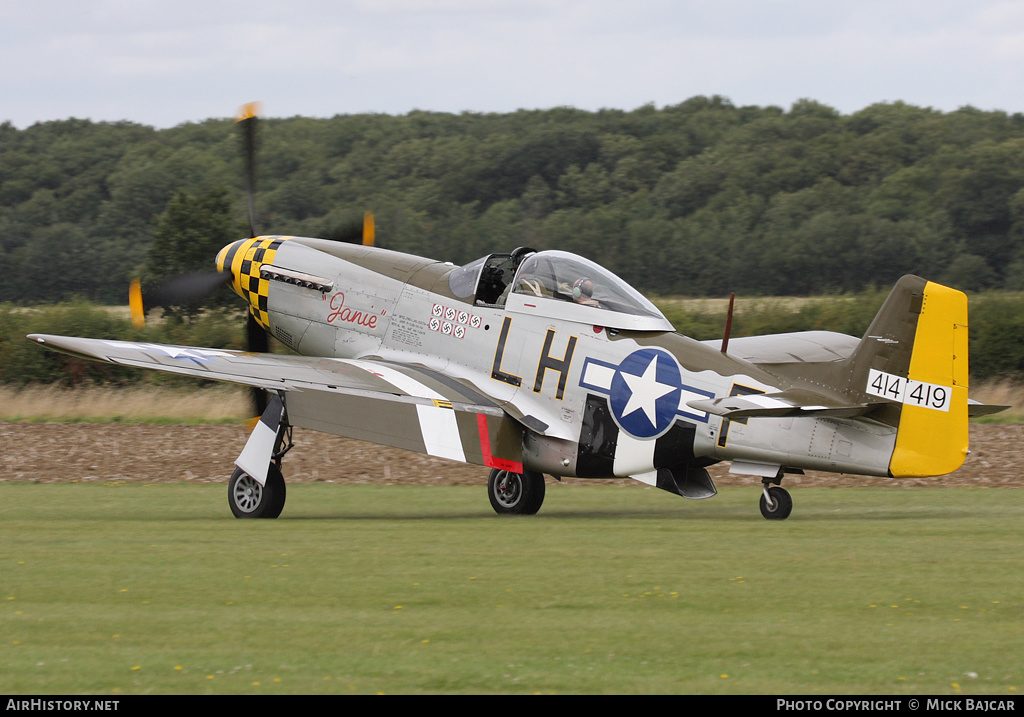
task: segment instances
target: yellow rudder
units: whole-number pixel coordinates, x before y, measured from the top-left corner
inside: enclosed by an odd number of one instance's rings
[[[968,452],[968,316],[966,295],[959,291],[928,281],[925,286],[918,319],[908,374],[903,389],[902,406],[895,446],[890,463],[890,474],[895,477],[934,476],[952,472],[961,466]]]

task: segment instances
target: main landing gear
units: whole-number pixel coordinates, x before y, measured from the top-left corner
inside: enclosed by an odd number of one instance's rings
[[[272,404],[253,432],[237,462],[255,473],[266,464],[266,479],[263,484],[241,467],[236,467],[229,481],[228,498],[230,508],[235,518],[277,518],[282,512],[286,497],[286,489],[281,467],[281,459],[292,447],[292,427],[284,418],[279,399],[277,405]],[[275,432],[266,431],[264,422],[267,415],[279,415],[280,419]],[[273,411],[282,411],[277,414]]]
[[[491,470],[488,481],[488,494],[493,509],[499,514],[508,514],[531,515],[537,513],[543,502],[545,495],[545,484],[543,474],[533,471],[525,470],[522,474],[496,468]]]
[[[793,501],[788,491],[782,488],[778,483],[779,479],[763,479],[762,495],[760,499],[760,510],[764,518],[771,520],[784,520],[789,517],[793,507]]]

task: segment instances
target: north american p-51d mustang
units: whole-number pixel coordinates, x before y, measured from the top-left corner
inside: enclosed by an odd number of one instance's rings
[[[960,467],[968,451],[968,416],[993,409],[968,400],[967,298],[963,293],[911,275],[900,279],[862,339],[821,331],[700,342],[679,334],[651,302],[609,271],[576,254],[520,248],[459,266],[371,246],[292,236],[251,236],[224,247],[216,257],[216,274],[247,302],[254,352],[40,335],[28,337],[46,347],[92,359],[247,385],[266,392],[270,399],[240,454],[229,483],[229,504],[236,517],[278,517],[286,500],[281,458],[291,446],[291,428],[297,426],[489,467],[489,500],[497,513],[536,514],[545,496],[544,474],[595,479],[629,477],[687,498],[704,499],[717,493],[706,467],[731,460],[731,472],[761,477],[760,511],[768,519],[785,519],[793,508],[790,495],[780,484],[785,474],[810,470],[889,477],[943,475]],[[298,355],[267,353],[266,331]]]

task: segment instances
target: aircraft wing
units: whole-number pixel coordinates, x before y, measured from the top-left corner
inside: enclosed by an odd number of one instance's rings
[[[27,338],[50,349],[90,359],[251,386],[283,394],[289,424],[445,458],[522,472],[522,427],[488,397],[467,384],[422,367],[375,360],[354,360],[259,353],[147,343],[32,334]]]

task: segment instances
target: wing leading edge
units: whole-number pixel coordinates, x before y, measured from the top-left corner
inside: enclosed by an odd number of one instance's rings
[[[454,460],[522,472],[522,426],[477,389],[421,367],[374,360],[354,360],[269,354],[146,343],[32,334],[27,338],[50,349],[94,360],[262,388],[282,395],[289,424]]]

